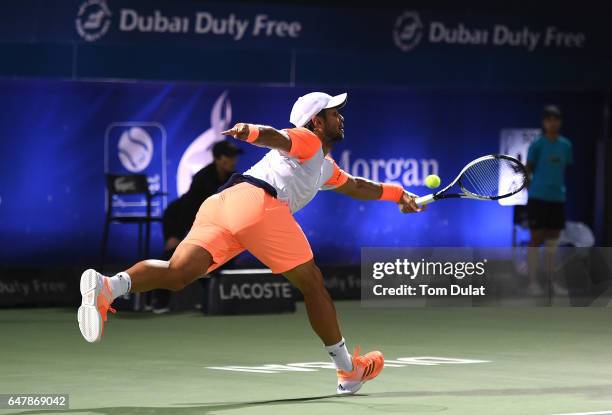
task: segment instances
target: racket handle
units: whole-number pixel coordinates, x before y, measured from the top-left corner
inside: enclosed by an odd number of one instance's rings
[[[427,205],[435,200],[433,194],[430,194],[425,196],[419,197],[415,199],[415,203],[419,206]]]

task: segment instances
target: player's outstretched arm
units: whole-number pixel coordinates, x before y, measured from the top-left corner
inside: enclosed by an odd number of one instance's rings
[[[382,193],[382,188],[381,184],[364,178],[348,176],[348,178],[344,184],[334,189],[333,190],[356,199],[363,200],[380,200]]]
[[[269,126],[241,123],[239,123],[230,129],[221,133],[224,135],[228,135],[240,140],[245,141],[258,146],[290,152],[291,147],[291,141],[286,132],[277,130],[274,128]]]
[[[401,186],[395,185],[378,183],[364,178],[348,176],[348,178],[344,184],[332,190],[360,200],[386,200],[398,203],[402,212],[407,213],[421,212],[425,208],[417,206],[415,200],[417,196],[404,190]]]

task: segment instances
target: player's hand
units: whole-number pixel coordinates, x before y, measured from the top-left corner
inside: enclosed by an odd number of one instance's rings
[[[235,138],[243,141],[247,139],[249,135],[249,128],[248,124],[242,123],[237,123],[235,126],[228,130],[222,132],[221,134],[231,136]]]
[[[421,212],[425,210],[426,206],[419,207],[414,200],[418,197],[417,196],[407,192],[404,192],[403,196],[398,205],[402,213],[416,213]]]

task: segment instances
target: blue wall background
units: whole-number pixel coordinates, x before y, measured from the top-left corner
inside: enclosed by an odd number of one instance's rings
[[[104,210],[104,135],[109,124],[119,122],[158,122],[167,130],[167,190],[174,198],[177,166],[185,149],[198,135],[210,128],[211,107],[226,90],[233,110],[232,121],[253,121],[285,128],[292,103],[300,95],[311,90],[349,91],[350,100],[345,110],[347,139],[333,152],[340,163],[343,152],[350,151],[350,160],[437,159],[443,180],[449,180],[464,163],[479,155],[498,151],[501,128],[538,128],[541,106],[550,103],[561,105],[566,115],[564,132],[574,143],[576,165],[569,175],[568,218],[594,224],[594,187],[596,140],[602,139],[606,91],[611,87],[612,53],[608,15],[593,8],[579,10],[536,4],[495,13],[496,7],[463,9],[459,6],[412,10],[394,6],[360,7],[276,3],[145,0],[24,0],[3,2],[0,11],[0,263],[91,263],[98,260]],[[510,242],[512,209],[492,203],[453,201],[433,205],[426,214],[401,216],[391,204],[354,202],[331,192],[323,192],[297,216],[322,261],[327,263],[358,262],[360,246],[413,245],[507,246]],[[301,24],[299,37],[248,36],[236,41],[226,34],[158,33],[119,30],[120,16],[126,8],[143,15],[186,16],[193,26],[195,13],[205,12],[222,19],[231,15],[253,23],[257,15]],[[427,34],[435,21],[450,29],[488,30],[490,34],[499,25],[518,34],[525,30],[543,35],[551,26],[558,32],[583,35],[582,47],[537,47],[530,51],[523,45],[464,44],[430,41]],[[136,255],[134,229],[113,228],[111,260],[132,261]],[[407,42],[416,41],[413,48],[404,52],[394,43],[395,28],[405,12],[417,14],[421,26]],[[109,9],[98,27],[89,31],[100,36],[86,40],[77,29],[103,7]],[[248,146],[238,168],[243,171],[264,154],[262,149]],[[154,230],[156,252],[161,250],[161,231]],[[417,185],[410,190],[421,194],[427,190]]]
[[[284,128],[289,126],[288,115],[294,100],[308,89],[286,87],[194,84],[173,82],[87,82],[38,80],[0,81],[0,103],[0,166],[0,262],[42,264],[71,263],[97,263],[104,217],[104,137],[106,129],[113,122],[142,121],[162,123],[168,134],[167,151],[168,191],[172,199],[176,194],[176,170],[181,156],[191,141],[210,127],[211,107],[225,90],[232,107],[232,121],[256,122]],[[436,159],[444,182],[450,180],[464,164],[477,156],[498,151],[500,129],[538,127],[540,111],[545,103],[555,102],[567,113],[565,131],[574,144],[576,165],[570,177],[569,219],[593,223],[593,185],[595,140],[600,138],[602,94],[586,92],[439,91],[401,88],[348,88],[350,102],[345,109],[346,138],[332,154],[339,160],[343,151],[350,151],[350,159]],[[400,215],[393,203],[357,202],[331,192],[320,192],[316,199],[296,216],[307,234],[320,261],[326,263],[352,263],[358,261],[361,246],[508,246],[511,238],[512,209],[493,203],[469,201],[450,201],[433,205],[423,215]],[[135,228],[115,226],[112,231],[111,260],[130,261],[136,257]],[[244,170],[264,155],[264,150],[238,142],[247,151],[240,161],[239,170]],[[154,252],[159,255],[161,248],[161,231],[154,232]],[[428,189],[415,185],[410,191],[423,194]],[[346,89],[334,88],[329,93],[339,93]],[[379,180],[387,179],[381,171]]]

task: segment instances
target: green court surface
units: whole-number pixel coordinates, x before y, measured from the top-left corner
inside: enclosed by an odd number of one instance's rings
[[[327,368],[305,370],[306,365],[285,366],[290,363],[329,362],[326,354],[311,330],[301,303],[296,314],[218,317],[205,317],[195,312],[160,316],[127,312],[111,315],[101,344],[88,344],[81,338],[74,310],[58,309],[0,310],[0,393],[69,393],[71,409],[62,411],[36,410],[0,410],[4,413],[141,414],[352,414],[556,414],[612,411],[612,312],[606,308],[462,308],[362,309],[357,302],[338,302],[337,307],[350,348],[359,343],[363,350],[380,349],[388,359],[422,357],[395,362],[397,367],[386,367],[377,379],[366,384],[356,397],[335,397],[335,372]],[[247,366],[259,372],[268,363],[268,373],[219,370],[208,367]],[[476,363],[443,363],[430,357],[487,361]]]

